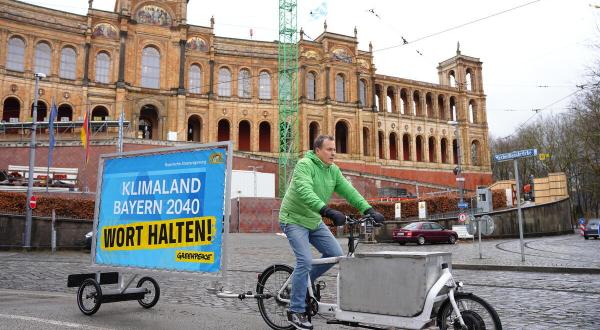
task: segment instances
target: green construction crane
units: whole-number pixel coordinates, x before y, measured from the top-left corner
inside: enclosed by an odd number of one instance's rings
[[[297,160],[299,151],[298,124],[298,44],[297,21],[297,0],[279,0],[279,32],[278,55],[278,119],[279,141],[278,178],[279,196],[283,197],[291,180],[292,172]]]

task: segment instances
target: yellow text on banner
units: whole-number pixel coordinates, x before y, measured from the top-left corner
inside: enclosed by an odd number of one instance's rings
[[[198,217],[196,218],[185,218],[162,221],[141,222],[124,225],[110,226],[102,227],[100,237],[102,250],[136,250],[195,246],[211,244],[212,237],[215,232],[215,217]]]

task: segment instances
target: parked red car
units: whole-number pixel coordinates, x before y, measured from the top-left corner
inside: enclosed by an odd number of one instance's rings
[[[415,222],[409,224],[402,228],[393,229],[393,239],[401,245],[411,242],[422,245],[428,242],[434,243],[435,242],[446,242],[451,244],[455,243],[459,235],[454,231],[446,229],[438,223],[432,222]]]

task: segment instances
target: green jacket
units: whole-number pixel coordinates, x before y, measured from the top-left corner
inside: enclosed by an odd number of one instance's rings
[[[313,151],[309,151],[297,164],[294,170],[292,180],[284,197],[280,208],[279,219],[280,223],[287,224],[296,224],[311,230],[317,229],[322,219],[319,213],[320,209],[328,203],[334,191],[345,199],[362,213],[371,207],[367,202],[342,174],[338,166],[324,164]]]

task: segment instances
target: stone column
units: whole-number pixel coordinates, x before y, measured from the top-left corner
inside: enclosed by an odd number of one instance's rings
[[[326,90],[325,96],[325,100],[327,104],[329,104],[331,100],[330,91],[330,69],[332,69],[328,66],[326,67],[325,76],[326,81],[325,88],[326,86],[325,92]]]
[[[84,59],[83,86],[87,86],[89,82],[89,56],[91,43],[87,42],[84,47]]]
[[[306,65],[302,65],[300,67],[298,87],[299,85],[299,96],[300,100],[302,100],[306,99]],[[274,85],[273,83],[272,86]]]
[[[119,67],[118,76],[117,87],[121,87],[125,85],[124,75],[125,71],[126,51],[126,41],[128,32],[126,31],[120,31],[120,38],[119,61]]]
[[[387,86],[383,85],[382,86],[382,95],[380,96],[381,110],[383,113],[387,113]]]
[[[361,95],[360,94],[360,72],[356,72],[356,101],[357,107],[362,108],[366,106],[360,103],[360,99]],[[361,149],[362,151],[362,147],[361,145]],[[362,130],[361,133],[362,135]],[[361,153],[362,155],[362,152]]]
[[[3,28],[0,28],[0,44],[6,46],[0,47],[0,68],[5,68],[7,57],[8,42],[7,37],[7,30]]]
[[[214,60],[210,60],[209,63],[209,90],[208,95],[209,99],[213,99],[214,97],[214,69],[215,65]]]
[[[185,74],[185,52],[187,40],[181,40],[179,41],[180,51],[179,80],[179,84],[177,94],[180,95],[185,95],[186,92],[184,80]]]

